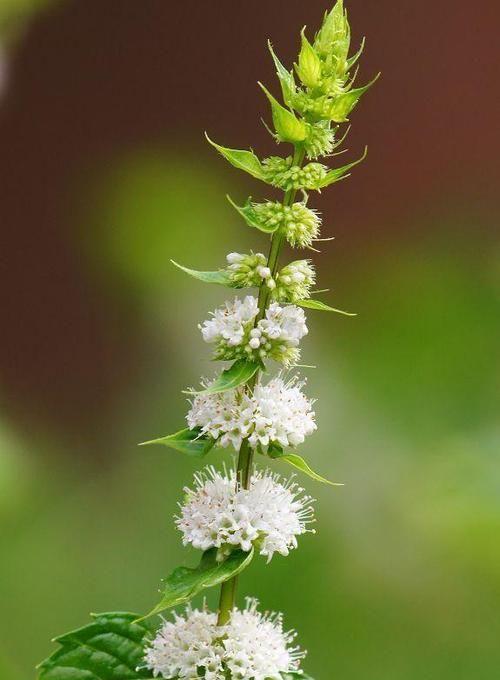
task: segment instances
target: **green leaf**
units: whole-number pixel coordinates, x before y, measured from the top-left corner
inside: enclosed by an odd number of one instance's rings
[[[360,47],[356,53],[351,57],[347,60],[347,70],[350,70],[355,64],[358,60],[362,53],[364,49],[365,43],[365,38],[363,37]]]
[[[339,123],[348,121],[347,117],[359,100],[362,95],[376,82],[380,75],[380,73],[369,83],[362,87],[350,90],[334,98],[328,112],[328,118],[333,121]]]
[[[338,309],[332,307],[328,305],[321,301],[313,299],[307,298],[309,299],[298,300],[295,304],[305,308],[313,309],[314,310],[334,312],[344,315],[349,316],[356,316],[356,313],[351,313]]]
[[[230,287],[232,287],[231,279],[228,273],[222,270],[216,271],[198,271],[183,266],[173,260],[170,261],[181,270],[193,277],[206,283],[213,283]]]
[[[310,477],[311,478],[322,483],[334,486],[343,486],[343,483],[334,483],[321,476],[313,470],[303,458],[297,454],[285,452],[282,447],[276,444],[271,444],[268,448],[267,454],[271,458],[286,462]]]
[[[336,182],[345,177],[349,170],[355,166],[360,163],[366,158],[367,154],[367,147],[365,147],[363,154],[360,158],[341,167],[329,170],[323,178],[323,179],[319,181],[315,188],[318,189],[324,188]]]
[[[249,381],[261,367],[260,363],[243,359],[239,359],[229,368],[223,371],[217,379],[207,388],[193,393],[198,394],[213,394],[231,390]]]
[[[246,172],[258,179],[265,181],[265,174],[261,163],[257,156],[252,151],[231,149],[221,146],[211,140],[205,132],[205,135],[209,143],[216,148],[223,157],[230,162],[233,166]]]
[[[259,83],[267,97],[271,105],[273,122],[279,141],[288,142],[295,144],[305,140],[307,132],[306,124],[303,120],[296,118],[293,112],[281,105],[265,87],[262,83]]]
[[[238,574],[249,565],[253,557],[253,548],[248,552],[237,550],[233,551],[223,562],[216,562],[217,549],[213,548],[203,554],[200,564],[195,568],[178,567],[164,581],[161,600],[144,618],[160,613],[166,609],[178,606],[189,601],[204,589],[219,585]]]
[[[251,197],[248,198],[244,206],[238,206],[228,195],[227,198],[233,207],[238,211],[245,221],[247,225],[256,228],[265,233],[272,233],[277,230],[279,225],[269,226],[265,225],[260,222],[256,213],[252,206]]]
[[[155,444],[160,444],[194,457],[203,457],[212,449],[215,443],[214,439],[202,435],[200,428],[190,429],[186,428],[170,435],[140,443],[140,446]]]
[[[38,666],[40,680],[145,680],[153,677],[152,672],[146,669],[137,670],[143,661],[145,638],[152,631],[144,624],[136,621],[137,615],[131,613],[112,612],[92,615],[92,623],[54,639],[61,647]]]
[[[288,71],[275,54],[271,42],[268,40],[268,47],[275,65],[278,78],[280,82],[284,102],[289,106],[291,106],[296,92],[296,86],[293,71]]]

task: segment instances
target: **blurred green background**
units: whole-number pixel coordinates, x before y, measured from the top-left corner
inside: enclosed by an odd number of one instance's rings
[[[182,548],[171,519],[183,485],[190,484],[194,462],[166,449],[138,449],[136,443],[181,428],[187,405],[180,391],[214,369],[195,325],[223,300],[225,290],[196,283],[169,265],[169,257],[198,269],[217,269],[229,250],[267,249],[265,236],[244,227],[223,197],[266,196],[266,188],[229,168],[204,144],[203,129],[223,144],[270,153],[274,148],[258,118],[269,115],[255,80],[275,84],[264,41],[271,35],[280,56],[292,62],[301,25],[316,26],[325,8],[324,2],[232,3],[100,1],[23,2],[1,0],[0,5],[1,88],[0,117],[2,348],[0,367],[0,679],[29,680],[35,664],[52,650],[50,638],[87,621],[89,611],[148,609],[155,601],[160,579],[178,564],[195,564],[197,554]],[[318,680],[335,677],[353,680],[492,680],[500,669],[500,423],[498,419],[500,302],[498,86],[494,31],[500,12],[492,3],[475,16],[465,1],[428,4],[349,2],[355,40],[368,36],[361,81],[381,69],[384,77],[353,113],[348,156],[355,157],[367,142],[371,153],[350,179],[311,199],[325,214],[324,236],[336,236],[317,259],[320,287],[329,287],[332,305],[358,312],[356,319],[310,313],[304,360],[320,368],[307,371],[309,395],[316,396],[319,429],[302,450],[320,472],[346,485],[333,490],[302,480],[317,500],[318,535],[306,537],[291,557],[256,562],[241,580],[240,593],[257,595],[265,608],[282,610],[310,654],[305,667]],[[230,456],[212,453],[210,463]]]

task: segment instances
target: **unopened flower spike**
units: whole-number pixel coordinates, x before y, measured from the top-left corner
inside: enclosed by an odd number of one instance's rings
[[[162,581],[160,600],[146,616],[121,611],[94,615],[90,624],[56,639],[61,647],[39,666],[39,680],[71,678],[123,676],[126,669],[127,680],[158,678],[170,680],[313,680],[300,669],[306,653],[295,644],[295,632],[284,629],[282,613],[260,612],[257,600],[248,597],[242,609],[236,601],[236,581],[255,559],[285,556],[300,546],[305,533],[313,533],[314,501],[300,484],[302,478],[337,486],[316,472],[301,451],[317,429],[314,399],[307,395],[306,382],[295,373],[309,328],[305,313],[327,312],[353,316],[319,299],[318,274],[312,261],[296,250],[315,250],[314,244],[331,238],[321,236],[322,217],[313,205],[312,195],[349,176],[351,169],[367,155],[333,169],[331,157],[346,140],[341,128],[373,82],[354,88],[358,62],[365,43],[350,57],[351,32],[343,0],[338,0],[315,33],[301,29],[298,53],[290,69],[283,65],[269,41],[269,49],[279,81],[278,88],[261,86],[270,107],[274,136],[280,150],[262,159],[247,143],[234,149],[206,139],[229,164],[261,183],[258,199],[231,200],[235,217],[256,241],[252,250],[226,245],[218,267],[191,269],[172,260],[174,265],[200,282],[220,285],[228,294],[198,326],[202,339],[209,345],[214,361],[224,361],[212,379],[202,379],[199,390],[188,390],[186,421],[174,433],[148,440],[143,445],[157,444],[188,456],[200,465],[191,485],[186,486],[174,520],[183,544],[200,550],[198,565],[176,567]],[[190,601],[212,587],[221,587],[217,608],[193,608]],[[176,607],[184,608],[162,619],[153,634],[145,619]],[[220,468],[217,464],[223,448],[233,455],[233,464]],[[287,479],[280,474],[288,465],[296,475]],[[294,256],[286,260],[284,248],[294,249]],[[272,473],[265,464],[276,465],[281,471]],[[257,459],[265,463],[261,469],[254,464]],[[272,93],[281,90],[282,102]]]

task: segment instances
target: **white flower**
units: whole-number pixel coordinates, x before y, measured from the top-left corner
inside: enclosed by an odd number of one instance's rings
[[[308,332],[304,310],[293,305],[283,306],[276,302],[272,303],[266,311],[264,318],[255,323],[258,312],[258,300],[252,296],[246,296],[243,301],[236,298],[231,302],[226,302],[224,307],[216,309],[200,327],[204,341],[216,345],[215,358],[226,360],[245,358],[264,359],[268,357],[286,365],[296,362],[301,354],[298,347],[300,341]]]
[[[194,398],[187,416],[189,429],[201,428],[202,432],[218,440],[218,444],[224,447],[232,446],[238,451],[244,438],[248,438],[253,449],[260,445],[264,450],[272,443],[276,443],[284,447],[297,445],[303,442],[305,437],[316,430],[315,414],[312,408],[313,402],[302,393],[303,383],[294,378],[286,383],[280,377],[276,377],[266,385],[260,384],[256,385],[252,394],[247,394],[243,387],[216,394],[197,394]],[[203,382],[204,386],[210,386],[210,382]]]
[[[244,610],[233,609],[228,625],[218,627],[216,614],[187,607],[184,616],[174,615],[174,622],[165,621],[145,653],[145,663],[155,676],[161,676],[166,679],[193,680],[201,676],[207,680],[226,680],[229,674],[232,680],[282,680],[282,674],[297,672],[301,660],[306,654],[297,647],[290,647],[296,635],[293,631],[283,631],[282,615],[273,613],[259,613],[257,600],[249,598]]]
[[[208,343],[217,342],[226,344],[229,346],[241,345],[247,331],[248,325],[252,323],[258,312],[258,306],[257,299],[252,296],[246,296],[243,301],[235,298],[233,302],[226,302],[224,307],[216,309],[212,314],[212,318],[204,322],[201,328],[203,339]]]
[[[255,448],[258,444],[265,447],[270,443],[277,443],[284,447],[295,446],[304,442],[306,436],[313,433],[316,429],[314,418],[315,414],[312,410],[312,403],[303,393],[301,389],[303,384],[294,379],[286,383],[280,378],[275,378],[266,385],[259,384],[255,387],[252,398],[255,405],[254,418],[256,425],[249,438],[250,445]]]
[[[233,446],[238,451],[243,440],[248,437],[253,428],[253,417],[254,407],[251,397],[241,388],[220,393],[212,394],[199,394],[194,397],[191,408],[187,415],[187,422],[190,429],[200,427],[204,433],[217,440],[221,447]],[[203,386],[209,386],[211,382],[203,382]]]
[[[305,315],[303,309],[292,305],[284,306],[280,306],[277,302],[273,302],[266,312],[266,318],[260,321],[257,328],[270,339],[274,340],[278,339],[283,341],[294,347],[298,346],[300,341],[308,332]]]
[[[183,543],[205,551],[215,546],[223,556],[228,551],[228,547],[236,547],[248,552],[254,543],[261,554],[270,560],[275,552],[287,556],[290,550],[297,547],[297,536],[313,531],[306,526],[313,521],[312,498],[303,494],[304,490],[291,480],[282,483],[281,478],[267,470],[253,473],[248,490],[243,488],[238,482],[234,471],[221,473],[210,467],[195,475],[195,489],[185,488],[186,498],[180,509],[180,514],[176,519],[176,525],[183,535]]]

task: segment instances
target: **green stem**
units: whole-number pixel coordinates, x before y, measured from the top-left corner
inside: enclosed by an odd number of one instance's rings
[[[219,606],[218,625],[225,625],[229,620],[231,612],[234,607],[238,577],[236,576],[222,584],[220,593]],[[254,451],[249,445],[248,439],[244,439],[240,448],[237,465],[237,479],[243,488],[248,489],[251,476]],[[271,272],[271,276],[275,278],[278,268],[280,254],[285,238],[285,233],[279,228],[272,236],[267,265]],[[256,319],[256,323],[263,318],[270,301],[271,292],[264,281],[260,286],[258,300],[259,311]],[[302,147],[295,147],[293,165],[301,165],[305,154]],[[285,193],[283,203],[285,207],[292,205],[295,199],[297,191],[292,189]],[[260,377],[259,370],[245,386],[247,392],[252,392]]]

